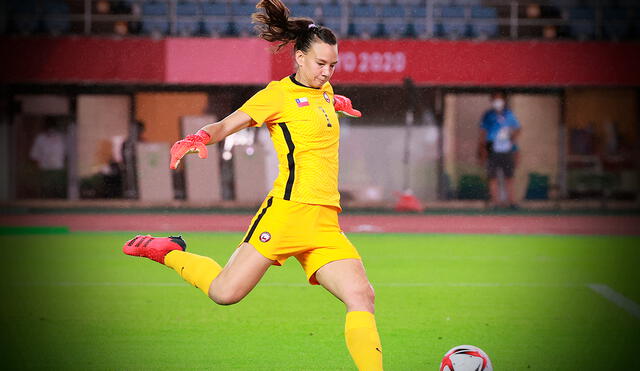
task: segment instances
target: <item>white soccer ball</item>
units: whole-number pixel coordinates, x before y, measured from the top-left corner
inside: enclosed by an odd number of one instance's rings
[[[493,371],[492,364],[487,354],[479,348],[471,345],[461,345],[453,348],[446,353],[441,362],[439,370],[442,371]]]

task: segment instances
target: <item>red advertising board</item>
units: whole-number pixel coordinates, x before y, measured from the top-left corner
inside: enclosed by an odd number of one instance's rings
[[[635,64],[640,58],[640,43],[592,42],[490,41],[398,40],[344,40],[340,42],[340,61],[332,82],[343,84],[382,85],[399,85],[405,77],[410,77],[419,85],[458,86],[640,86],[640,71]],[[122,39],[70,37],[66,38],[0,38],[0,51],[3,56],[3,66],[0,70],[0,81],[14,83],[95,83],[116,84],[137,83],[160,84],[242,84],[261,85],[289,74],[293,69],[290,49],[274,55],[266,42],[253,38],[228,39],[190,38],[146,39]]]
[[[164,42],[150,39],[73,38],[15,38],[0,38],[0,53],[3,62],[0,71],[0,81],[22,83],[130,83],[134,82],[159,83],[164,82]]]
[[[580,85],[640,85],[640,69],[634,66],[640,55],[640,45],[634,44],[562,42],[497,42],[455,41],[359,41],[345,40],[340,43],[339,63],[333,79],[335,83],[358,84],[401,84],[404,77],[411,77],[417,84],[455,86],[557,86]]]

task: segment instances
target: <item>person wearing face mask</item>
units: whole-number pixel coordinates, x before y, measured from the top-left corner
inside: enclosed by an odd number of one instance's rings
[[[513,179],[518,153],[517,138],[521,131],[521,125],[511,110],[506,107],[506,101],[504,92],[496,92],[491,95],[491,102],[492,108],[483,115],[480,125],[480,130],[478,151],[481,161],[486,164],[487,174],[489,180],[490,202],[489,206],[494,208],[501,205],[497,177],[498,171],[502,171],[504,177],[507,196],[508,207],[513,209],[517,208],[514,193],[514,184]]]

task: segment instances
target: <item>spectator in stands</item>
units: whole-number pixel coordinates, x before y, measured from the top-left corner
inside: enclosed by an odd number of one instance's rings
[[[517,208],[514,193],[513,180],[518,154],[517,138],[521,131],[521,127],[513,112],[506,107],[506,95],[502,92],[496,92],[491,95],[491,102],[492,108],[485,112],[481,120],[478,151],[480,158],[486,165],[489,182],[490,200],[489,206],[493,208],[503,205],[500,201],[500,191],[497,176],[500,170],[504,177],[504,184],[507,195],[508,207],[513,209]]]
[[[59,131],[55,119],[51,118],[47,118],[45,125],[45,130],[37,135],[30,150],[30,158],[36,162],[39,170],[40,196],[43,198],[66,198],[67,183],[65,162],[66,154],[66,138],[64,134]]]

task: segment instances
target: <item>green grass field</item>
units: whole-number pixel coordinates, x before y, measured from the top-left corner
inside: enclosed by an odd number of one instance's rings
[[[301,370],[355,370],[343,341],[344,306],[321,288],[308,286],[295,258],[282,267],[272,267],[258,287],[241,303],[227,307],[216,306],[196,289],[187,285],[171,270],[145,259],[124,256],[120,245],[132,235],[127,233],[90,233],[6,234],[2,235],[2,365],[4,369],[88,369]],[[386,370],[410,371],[437,370],[442,355],[454,345],[469,344],[480,346],[491,356],[495,370],[640,370],[640,360],[636,355],[640,345],[640,319],[593,291],[587,284],[601,283],[640,304],[640,237],[628,237],[354,234],[349,237],[360,250],[376,292],[377,321],[383,343]],[[190,233],[184,235],[192,252],[208,255],[224,263],[241,237],[239,233]]]

